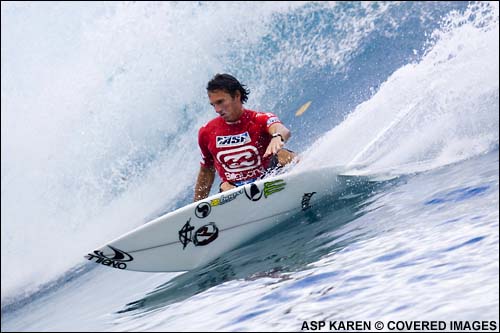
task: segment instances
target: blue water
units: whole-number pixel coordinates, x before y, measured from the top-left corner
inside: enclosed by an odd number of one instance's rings
[[[498,3],[433,2],[387,3],[80,3],[2,3],[2,331],[299,331],[304,320],[444,320],[499,321],[499,78]],[[248,108],[275,112],[294,133],[288,147],[303,155],[297,169],[341,164],[352,169],[346,190],[295,216],[205,266],[186,273],[146,273],[119,271],[85,262],[83,254],[157,216],[188,203],[198,167],[197,128],[215,115],[205,96],[205,83],[217,72],[231,72],[251,89]],[[295,110],[308,101],[313,102],[303,116],[295,116]]]

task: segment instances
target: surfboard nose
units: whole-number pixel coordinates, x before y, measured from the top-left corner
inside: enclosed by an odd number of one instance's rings
[[[96,263],[121,269],[125,269],[127,267],[127,263],[134,260],[133,256],[128,253],[113,246],[107,245],[90,253],[85,256],[85,258]]]

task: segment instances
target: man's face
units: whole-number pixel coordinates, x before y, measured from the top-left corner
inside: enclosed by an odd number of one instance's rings
[[[234,98],[228,93],[222,90],[216,90],[212,91],[208,91],[208,95],[210,103],[214,108],[217,113],[227,122],[234,122],[238,120],[241,116],[243,112],[242,104],[240,98],[240,93],[238,90]]]

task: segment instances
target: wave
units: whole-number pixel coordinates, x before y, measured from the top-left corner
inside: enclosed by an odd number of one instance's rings
[[[498,10],[498,3],[423,3],[265,3],[140,3],[77,4],[54,3],[49,5],[10,3],[2,5],[2,305],[16,295],[32,293],[81,263],[83,253],[147,221],[147,217],[179,206],[191,196],[198,160],[196,129],[214,115],[207,104],[204,88],[215,72],[232,72],[252,89],[248,107],[277,113],[294,132],[290,147],[305,154],[300,166],[360,163],[371,168],[402,170],[402,165],[429,161],[432,167],[483,152],[498,144]],[[301,117],[295,117],[293,111],[310,99],[313,103]]]
[[[498,148],[499,119],[498,110],[499,93],[498,60],[499,56],[498,33],[498,15],[485,9],[494,5],[498,14],[498,5],[474,4],[463,15],[453,13],[443,21],[443,27],[433,33],[428,48],[420,61],[402,66],[390,76],[370,99],[362,103],[339,125],[323,136],[305,154],[303,168],[308,168],[313,165],[336,164],[340,165],[363,166],[369,170],[390,171],[401,174],[431,169],[486,153]]]

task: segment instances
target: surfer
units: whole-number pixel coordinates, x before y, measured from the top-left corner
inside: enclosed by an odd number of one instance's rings
[[[272,170],[279,168],[291,162],[297,155],[293,152],[282,147],[291,137],[290,130],[283,125],[277,116],[272,113],[257,112],[243,107],[248,98],[249,90],[235,78],[228,74],[217,74],[207,83],[207,90],[209,101],[219,116],[213,119],[199,129],[198,141],[201,152],[200,168],[195,187],[194,202],[207,197],[213,184],[216,169],[222,181],[219,187],[221,192],[252,182],[265,176]]]

